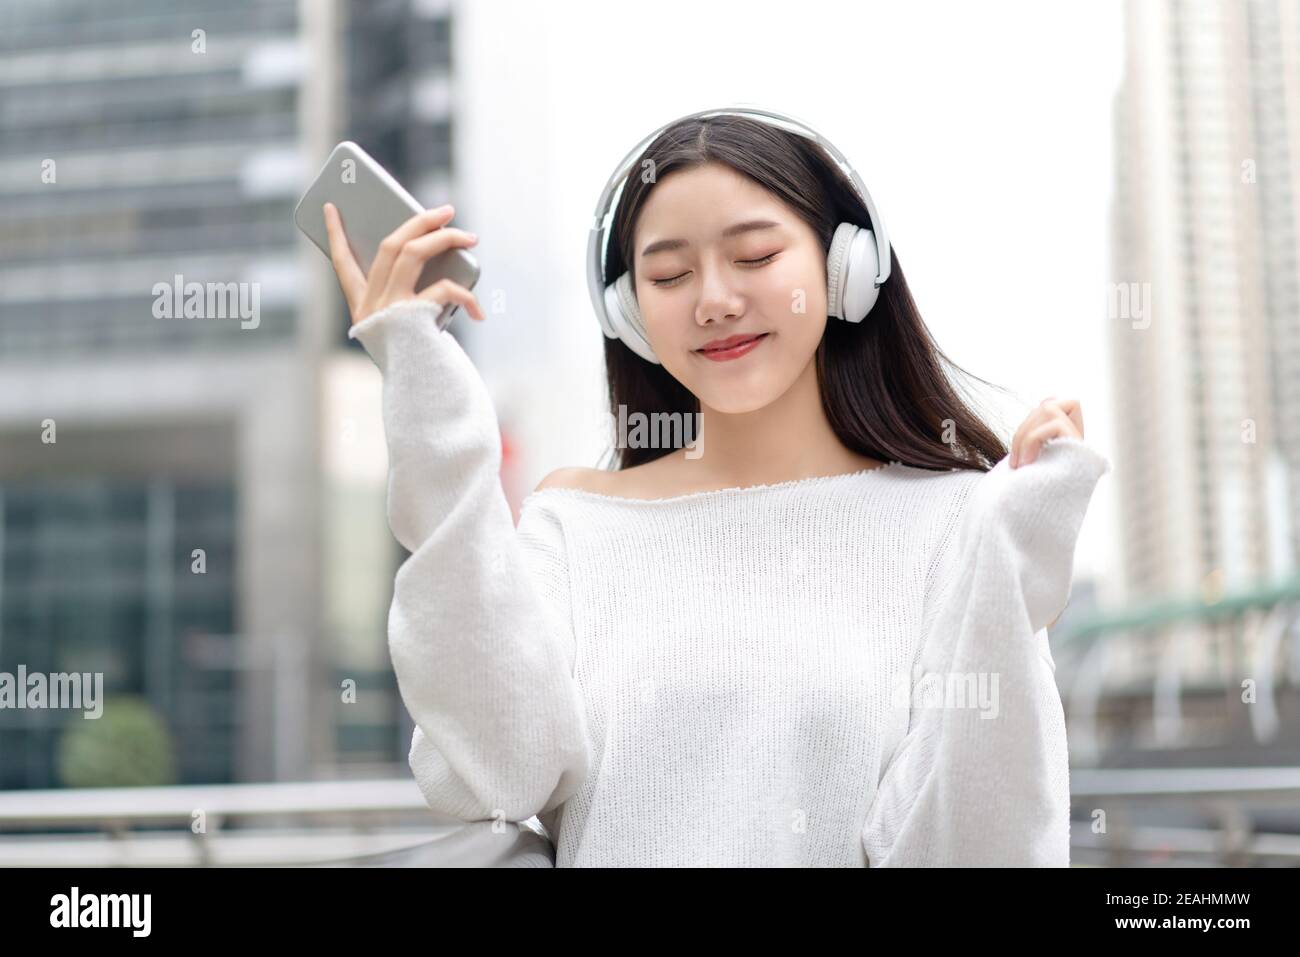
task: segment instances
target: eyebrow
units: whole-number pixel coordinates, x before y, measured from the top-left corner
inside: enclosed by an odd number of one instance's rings
[[[780,227],[779,223],[769,220],[758,219],[746,221],[734,224],[723,230],[721,234],[723,238],[729,238],[733,236],[752,231]],[[660,252],[678,249],[688,245],[687,241],[683,239],[663,239],[651,243],[644,248],[640,256],[644,257]]]

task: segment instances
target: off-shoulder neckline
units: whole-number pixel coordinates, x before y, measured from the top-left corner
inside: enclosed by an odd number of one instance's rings
[[[521,502],[521,509],[532,500],[548,496],[567,497],[634,507],[658,507],[700,500],[732,499],[773,491],[817,487],[859,478],[878,480],[890,475],[914,472],[935,475],[972,471],[967,469],[929,470],[906,465],[897,459],[882,465],[831,475],[813,476],[772,483],[763,483],[746,486],[734,486],[656,498],[640,498],[613,495],[576,488],[555,486],[533,491]]]

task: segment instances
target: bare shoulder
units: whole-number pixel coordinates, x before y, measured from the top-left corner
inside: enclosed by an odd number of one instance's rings
[[[672,479],[671,465],[666,457],[646,463],[616,470],[582,467],[565,467],[554,470],[543,478],[537,487],[537,491],[549,488],[574,489],[615,497],[654,498],[675,493],[678,489]]]
[[[549,488],[572,489],[594,492],[603,492],[607,488],[609,472],[599,469],[583,467],[562,467],[547,474],[537,485],[536,492]]]

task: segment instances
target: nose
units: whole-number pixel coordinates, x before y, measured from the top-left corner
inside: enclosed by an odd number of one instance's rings
[[[722,268],[709,267],[702,269],[701,293],[696,308],[696,319],[698,324],[703,325],[727,319],[736,319],[743,315],[745,302],[742,297]]]

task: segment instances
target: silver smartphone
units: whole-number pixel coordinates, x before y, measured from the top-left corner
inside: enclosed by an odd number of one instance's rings
[[[424,207],[375,160],[353,141],[343,141],[334,148],[320,172],[299,201],[294,213],[294,220],[299,229],[329,258],[329,243],[323,209],[325,202],[333,203],[339,212],[347,240],[363,272],[368,273],[382,240],[413,215],[423,211]],[[446,278],[470,290],[479,278],[480,269],[476,259],[466,249],[455,247],[429,260],[416,281],[416,293],[439,279]],[[446,328],[460,308],[459,304],[450,302],[445,305],[437,319],[438,329]]]

